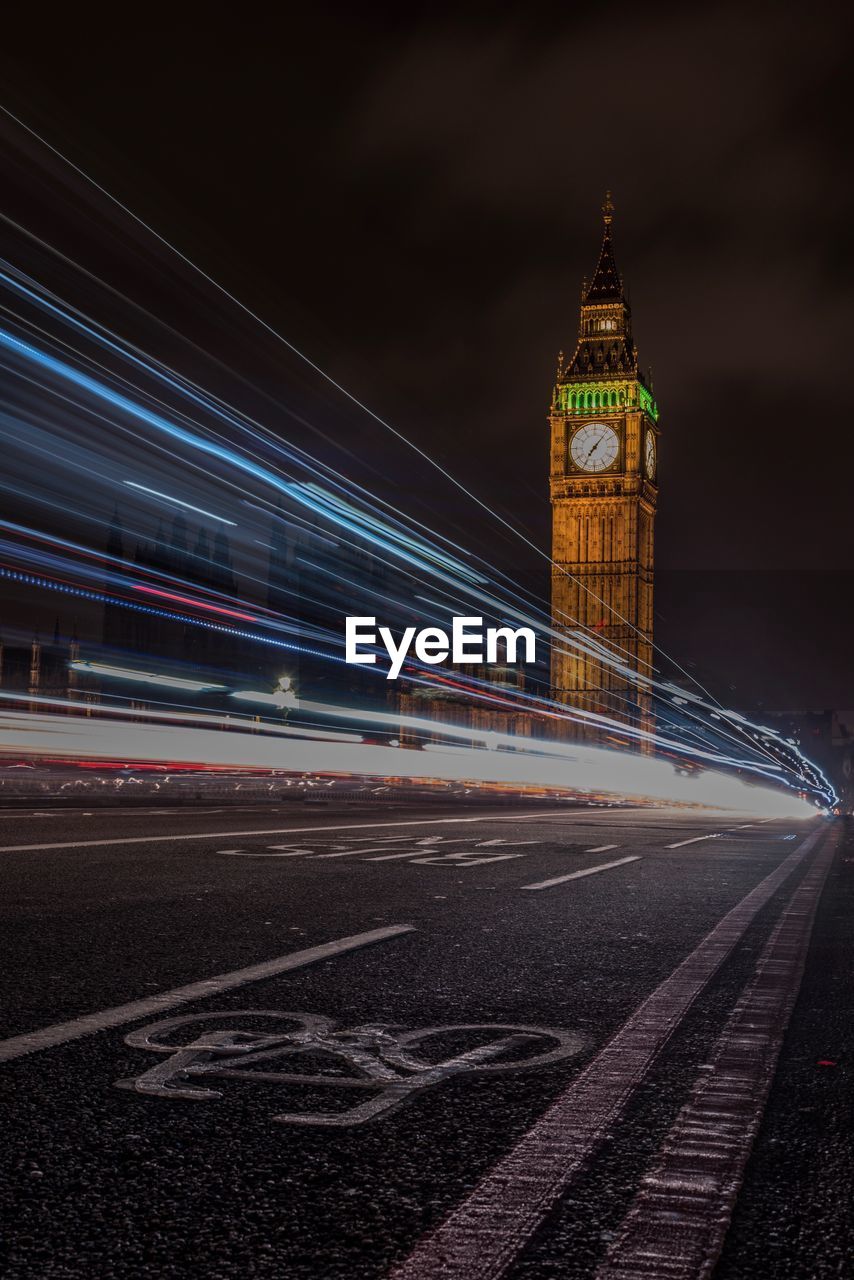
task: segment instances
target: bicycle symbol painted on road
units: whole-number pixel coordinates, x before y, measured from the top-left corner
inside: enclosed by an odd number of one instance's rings
[[[380,1023],[335,1030],[335,1021],[323,1015],[263,1010],[245,1010],[166,1019],[137,1030],[124,1037],[127,1045],[166,1057],[137,1078],[117,1082],[117,1087],[157,1098],[208,1102],[223,1098],[225,1089],[212,1087],[215,1082],[232,1080],[290,1088],[303,1087],[371,1092],[373,1096],[342,1111],[286,1111],[271,1117],[278,1123],[329,1126],[354,1126],[387,1114],[421,1091],[456,1075],[513,1071],[542,1066],[575,1056],[587,1043],[586,1037],[566,1030],[523,1025],[461,1024],[409,1030]],[[300,1071],[307,1058],[311,1071]]]

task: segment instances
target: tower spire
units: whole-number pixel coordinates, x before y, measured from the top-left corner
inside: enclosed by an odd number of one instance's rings
[[[584,297],[585,302],[623,301],[623,283],[616,264],[611,236],[611,226],[615,209],[611,196],[611,192],[607,190],[602,207],[604,230],[602,244],[596,270]]]
[[[611,231],[615,207],[611,197],[611,191],[607,191],[602,205],[603,231],[601,246],[595,273],[589,283],[586,279],[582,287],[578,340],[574,355],[564,363],[558,382],[595,376],[635,374],[637,370],[637,355],[632,338],[630,309],[614,254]]]

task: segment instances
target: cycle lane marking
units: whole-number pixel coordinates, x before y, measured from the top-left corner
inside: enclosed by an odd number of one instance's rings
[[[497,1280],[502,1277],[620,1116],[668,1040],[759,913],[812,851],[825,832],[820,830],[807,837],[783,862],[730,910],[678,967],[653,991],[581,1073],[567,1086],[509,1152],[485,1173],[478,1184],[439,1225],[420,1240],[406,1259],[389,1273],[391,1280]]]
[[[243,1086],[283,1086],[286,1100],[295,1087],[308,1085],[315,1091],[331,1090],[333,1110],[300,1110],[271,1114],[273,1123],[351,1127],[389,1114],[415,1093],[458,1074],[526,1070],[577,1055],[589,1041],[585,1035],[563,1028],[483,1023],[434,1026],[407,1031],[402,1026],[375,1022],[347,1028],[326,1015],[300,1011],[253,1010],[249,1009],[172,1018],[139,1028],[124,1037],[128,1047],[161,1055],[161,1061],[136,1076],[115,1081],[116,1087],[163,1101],[180,1100],[207,1103],[224,1099],[219,1080],[240,1081]],[[442,1059],[421,1056],[417,1049],[425,1041],[451,1034],[458,1047]],[[525,1048],[525,1055],[506,1060],[505,1054]],[[356,1104],[343,1108],[339,1104],[354,1099]],[[367,1091],[373,1096],[359,1099],[359,1091]],[[341,1075],[342,1062],[349,1074]],[[183,1032],[178,1043],[173,1034]]]
[[[379,928],[280,956],[271,960],[198,981],[157,994],[0,1041],[0,1063],[56,1046],[113,1027],[120,1026],[160,1011],[214,996],[227,991],[376,943],[388,940],[414,931],[415,926],[407,923]]]

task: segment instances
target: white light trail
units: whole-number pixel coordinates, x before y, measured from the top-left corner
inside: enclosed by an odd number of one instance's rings
[[[172,676],[159,675],[139,670],[121,668],[106,664],[81,660],[68,663],[70,669],[82,673],[105,678],[129,680],[138,683],[145,683],[192,692],[215,691],[222,690],[227,687],[221,684],[191,680]]]
[[[182,507],[219,522],[237,528],[236,522],[225,518],[193,505],[185,501],[135,482],[124,480],[124,485],[151,495],[165,501]]]
[[[99,716],[85,717],[8,713],[0,716],[0,752],[8,755],[76,760],[131,761],[252,769],[308,774],[492,783],[511,789],[525,788],[708,807],[765,817],[814,818],[817,809],[791,793],[762,786],[748,785],[738,777],[711,772],[689,777],[678,776],[667,761],[598,749],[579,749],[570,760],[510,752],[491,752],[463,749],[423,751],[365,744],[268,737],[250,732],[223,733],[219,730],[110,721]]]
[[[295,707],[297,703],[297,695],[289,686],[280,688],[272,693],[257,691],[236,691],[229,694],[231,698],[265,705],[269,705],[281,710]]]
[[[399,713],[334,705],[304,699],[299,702],[300,713],[333,717],[340,720],[360,721],[389,726],[394,729],[407,728],[424,733],[482,743],[489,751],[502,747],[517,751],[576,759],[581,744],[564,743],[546,738],[534,738],[437,720],[429,717],[421,717]],[[744,768],[761,773],[782,773],[782,766],[774,763],[757,764],[747,759],[722,756],[720,752],[706,751],[670,740],[660,735],[643,735],[660,748],[670,748],[684,755],[703,760],[715,765]],[[513,710],[525,711],[524,704],[514,704]],[[616,729],[626,727],[613,722],[612,727]]]

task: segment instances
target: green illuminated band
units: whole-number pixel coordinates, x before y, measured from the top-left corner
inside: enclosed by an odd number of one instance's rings
[[[558,412],[580,414],[594,410],[598,412],[619,412],[629,408],[640,408],[656,422],[659,416],[659,411],[653,396],[640,382],[633,380],[600,381],[595,382],[563,384],[557,386],[555,396],[555,407]]]

